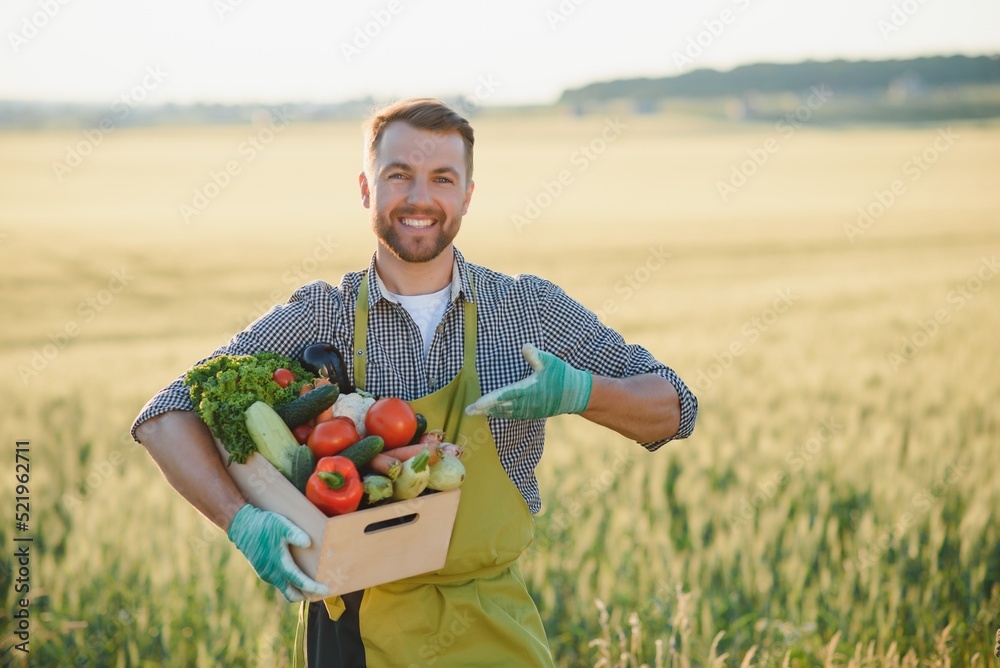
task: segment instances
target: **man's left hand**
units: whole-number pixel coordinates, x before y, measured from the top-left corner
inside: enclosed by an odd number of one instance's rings
[[[576,369],[552,354],[539,350],[530,343],[522,347],[522,354],[534,372],[527,378],[496,390],[482,397],[466,408],[466,414],[471,415],[483,414],[499,418],[528,420],[545,418],[568,413],[581,414],[588,406],[593,381],[590,373]]]

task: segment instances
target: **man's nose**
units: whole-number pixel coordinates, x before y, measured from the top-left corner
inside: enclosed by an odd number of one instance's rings
[[[423,179],[413,179],[407,200],[409,204],[418,205],[428,205],[432,203],[429,186]]]

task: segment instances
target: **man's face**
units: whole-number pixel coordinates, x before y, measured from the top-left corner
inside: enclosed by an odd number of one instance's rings
[[[385,127],[376,150],[374,164],[360,178],[363,205],[371,210],[373,230],[382,245],[400,260],[412,263],[429,262],[449,247],[460,229],[462,217],[467,211],[474,187],[473,182],[467,180],[463,140],[457,132],[436,133],[418,129],[402,121],[395,121]]]

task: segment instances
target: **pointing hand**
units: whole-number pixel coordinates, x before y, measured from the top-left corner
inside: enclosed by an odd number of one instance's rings
[[[552,354],[540,350],[529,343],[522,347],[522,354],[534,371],[529,377],[498,389],[482,397],[466,408],[466,415],[488,415],[493,417],[525,420],[545,418],[568,413],[581,413],[587,408],[592,386],[592,377],[590,373],[576,369]]]

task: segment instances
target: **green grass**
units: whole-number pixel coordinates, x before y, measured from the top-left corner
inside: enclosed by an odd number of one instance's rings
[[[484,119],[479,126],[476,197],[459,240],[467,258],[512,273],[535,273],[551,278],[696,385],[702,412],[694,437],[652,453],[578,418],[553,419],[538,474],[544,501],[536,545],[521,561],[560,666],[656,664],[657,639],[664,666],[725,665],[868,665],[991,665],[995,628],[1000,625],[999,412],[997,281],[982,264],[1000,251],[995,160],[1000,138],[997,126],[957,126],[961,139],[854,244],[842,228],[897,177],[908,157],[934,142],[934,129],[800,129],[728,203],[720,202],[715,186],[771,129],[660,118],[627,119],[629,127],[533,224],[518,233],[510,219],[570,162],[574,150],[599,134],[603,119],[537,119]],[[142,448],[127,438],[130,421],[154,392],[306,279],[330,279],[366,264],[373,246],[355,190],[359,135],[351,125],[292,126],[189,226],[181,223],[176,206],[232,155],[248,128],[122,130],[61,184],[53,178],[49,160],[79,136],[52,132],[7,135],[0,163],[0,302],[6,318],[0,349],[8,380],[0,389],[8,464],[0,491],[2,507],[13,509],[13,441],[31,441],[31,666],[287,665],[296,611],[257,578],[224,536],[172,491]],[[11,576],[14,522],[0,522],[0,656],[18,663],[10,616],[18,606]],[[123,267],[128,284],[103,305],[99,297]],[[640,272],[653,246],[672,255],[655,271]],[[43,355],[40,373],[21,379],[35,352]],[[778,315],[779,294],[793,295]]]

